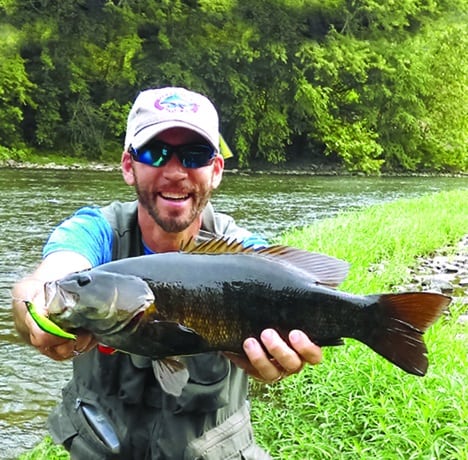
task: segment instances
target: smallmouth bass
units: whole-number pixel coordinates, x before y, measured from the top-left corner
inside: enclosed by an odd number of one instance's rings
[[[352,338],[360,341],[388,360],[408,373],[423,377],[428,369],[427,350],[422,335],[441,315],[452,299],[439,293],[419,292],[367,295],[354,295],[335,289],[347,275],[349,264],[335,258],[290,247],[277,245],[258,250],[242,247],[241,243],[224,239],[216,239],[197,245],[193,243],[180,252],[170,252],[118,260],[47,283],[45,295],[49,319],[65,330],[72,331],[81,328],[91,332],[104,345],[130,353],[149,357],[155,360],[212,351],[228,351],[243,354],[242,345],[246,337],[257,337],[266,328],[275,328],[285,340],[291,329],[301,329],[319,346],[343,344],[343,338]]]

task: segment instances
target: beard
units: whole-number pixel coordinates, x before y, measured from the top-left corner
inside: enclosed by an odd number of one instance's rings
[[[175,214],[171,215],[163,216],[157,206],[158,194],[144,189],[139,184],[135,174],[135,188],[139,202],[148,213],[157,225],[166,232],[171,233],[178,233],[185,230],[200,216],[210,199],[212,192],[211,188],[206,188],[198,189],[191,193],[192,205],[188,213],[186,212],[182,215]]]

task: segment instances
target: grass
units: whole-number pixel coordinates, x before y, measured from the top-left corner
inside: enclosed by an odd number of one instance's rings
[[[451,319],[433,328],[427,335],[431,364],[428,374],[423,379],[405,374],[360,344],[349,341],[342,349],[326,349],[323,365],[305,370],[300,374],[269,388],[260,398],[253,399],[253,418],[257,440],[269,449],[275,459],[451,459],[466,460],[468,456],[468,427],[465,422],[468,418],[468,384],[466,380],[467,358],[466,338],[455,338],[467,328],[454,320],[462,308],[457,306]]]
[[[55,445],[50,437],[46,436],[43,441],[36,445],[34,449],[21,455],[19,460],[69,460],[70,458],[69,454],[63,447],[59,445]]]
[[[342,214],[335,218],[321,220],[309,227],[292,231],[281,238],[282,243],[332,255],[348,261],[352,267],[347,279],[340,288],[355,293],[369,293],[390,288],[401,283],[407,278],[409,268],[415,264],[415,258],[420,255],[428,255],[438,248],[455,243],[464,235],[468,233],[467,189],[426,195],[417,199],[402,199],[379,205],[372,206],[361,211]]]
[[[426,334],[430,364],[428,374],[422,378],[406,374],[361,344],[350,340],[342,347],[324,348],[324,359],[322,365],[307,367],[300,373],[272,386],[253,385],[252,418],[257,441],[268,449],[274,458],[293,460],[340,460],[391,460],[395,459],[416,460],[468,460],[468,378],[468,327],[456,320],[468,308],[459,301],[451,306],[451,314],[434,325]],[[409,279],[409,267],[415,266],[416,256],[428,256],[437,249],[452,245],[468,232],[468,189],[434,194],[411,200],[400,200],[317,222],[310,227],[289,232],[280,238],[283,243],[333,255],[348,260],[351,264],[350,274],[340,289],[356,293],[374,293],[394,290]],[[47,438],[32,451],[22,456],[22,460],[63,460],[69,458]]]
[[[360,459],[421,459],[468,460],[468,378],[468,332],[466,324],[457,322],[457,318],[467,310],[460,300],[452,305],[450,316],[436,323],[426,334],[430,363],[428,374],[422,378],[406,374],[358,342],[348,340],[344,347],[324,349],[324,359],[322,365],[307,368],[301,373],[265,389],[254,387],[257,397],[252,399],[252,415],[257,441],[279,459]],[[375,293],[393,290],[407,281],[417,256],[429,255],[437,249],[454,244],[468,232],[468,190],[438,193],[411,200],[400,200],[318,222],[307,228],[293,231],[280,238],[283,243],[333,255],[348,260],[351,264],[350,275],[340,288],[355,293]]]

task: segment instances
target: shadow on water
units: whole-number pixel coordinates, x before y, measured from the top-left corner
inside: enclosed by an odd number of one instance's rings
[[[0,245],[0,431],[1,458],[14,458],[40,441],[46,433],[45,422],[48,413],[59,399],[61,388],[69,377],[71,369],[70,362],[55,363],[21,343],[14,330],[10,309],[10,288],[14,282],[31,271],[40,259],[42,245],[53,227],[80,206],[105,204],[115,199],[124,201],[134,199],[134,192],[124,184],[118,172],[18,170],[0,169],[0,223],[2,234]],[[213,201],[217,209],[232,215],[242,225],[271,239],[290,228],[304,226],[318,219],[335,215],[343,210],[353,209],[403,197],[413,197],[437,191],[468,187],[467,178],[374,178],[261,175],[249,176],[226,175],[220,190],[216,191]]]

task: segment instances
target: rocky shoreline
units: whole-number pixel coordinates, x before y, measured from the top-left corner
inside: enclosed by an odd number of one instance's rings
[[[441,248],[429,257],[422,257],[418,258],[414,269],[410,269],[411,280],[407,285],[399,287],[399,290],[424,291],[430,291],[439,292],[452,297],[455,302],[463,304],[463,309],[465,313],[459,316],[457,321],[468,326],[468,233],[453,247]]]

